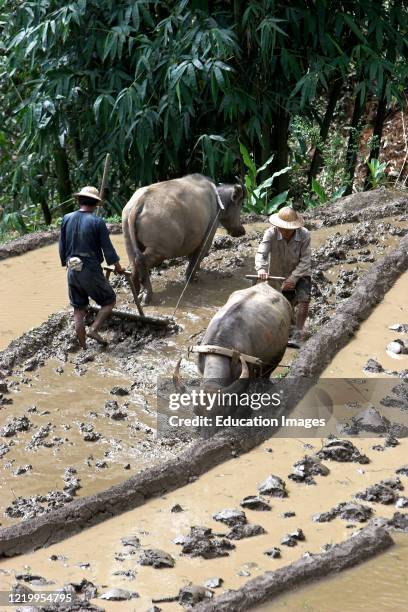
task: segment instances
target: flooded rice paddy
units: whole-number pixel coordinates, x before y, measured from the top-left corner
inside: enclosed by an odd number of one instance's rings
[[[222,587],[214,591],[238,587],[251,577],[287,564],[306,552],[319,552],[323,546],[344,540],[359,524],[338,518],[325,523],[312,522],[312,516],[354,498],[355,493],[386,478],[395,477],[395,470],[407,462],[407,439],[380,452],[371,448],[379,443],[378,438],[360,438],[353,443],[371,459],[369,464],[325,462],[331,472],[311,486],[286,479],[295,461],[322,448],[323,439],[276,438],[249,452],[210,471],[197,481],[48,548],[0,562],[0,587],[10,589],[18,572],[35,572],[59,586],[85,578],[97,585],[99,594],[111,586],[138,592],[140,598],[123,603],[94,601],[107,610],[147,610],[153,599],[174,596],[187,583],[202,584],[213,576],[222,578]],[[184,353],[187,346],[197,341],[218,307],[223,305],[232,291],[249,285],[244,274],[253,273],[253,254],[266,224],[250,224],[245,242],[233,242],[220,231],[216,247],[204,262],[197,282],[190,286],[176,315],[181,332],[141,344],[137,352],[127,357],[118,344],[104,352],[91,345],[89,361],[74,351],[65,362],[53,359],[32,371],[20,368],[11,380],[9,397],[14,402],[0,407],[0,426],[4,426],[12,417],[29,419],[28,428],[0,441],[10,447],[0,460],[1,526],[22,520],[3,513],[20,496],[29,497],[62,490],[69,480],[79,479],[80,487],[72,495],[86,495],[102,490],[155,463],[177,455],[178,449],[161,445],[155,438],[156,375],[170,376],[176,360],[184,354],[184,373],[194,375],[195,362]],[[362,566],[280,598],[258,609],[317,610],[331,612],[401,610],[408,599],[404,565],[408,560],[407,537],[399,535],[395,548]],[[59,265],[56,244],[23,255],[0,262],[3,290],[0,305],[0,347],[67,304],[65,272]],[[360,230],[367,240],[344,246],[344,242],[356,229],[354,224],[324,228],[311,233],[316,261],[321,263],[323,297],[316,295],[310,323],[312,331],[318,327],[352,288],[360,274],[399,241],[398,231],[408,227],[408,222],[385,219],[397,232],[379,231],[373,244],[366,227]],[[367,359],[375,359],[387,370],[399,371],[408,367],[403,359],[397,360],[386,354],[386,345],[399,334],[388,329],[389,325],[408,322],[406,299],[407,279],[406,273],[323,373],[326,378],[381,376],[362,372]],[[286,482],[288,497],[270,499],[270,511],[245,510],[249,522],[261,525],[266,533],[238,541],[228,557],[207,560],[183,555],[173,538],[186,535],[193,524],[211,527],[216,534],[229,530],[211,517],[220,509],[237,507],[245,496],[257,493],[257,485],[270,474],[277,475]],[[183,267],[174,262],[153,274],[155,300],[148,313],[171,315],[183,286]],[[139,548],[124,546],[121,538],[137,536],[141,549],[160,548],[175,558],[175,567],[159,570],[138,564]],[[301,527],[306,538],[293,547],[281,546],[281,538]],[[377,516],[392,517],[396,505],[367,502]],[[117,283],[118,306],[131,304],[128,288],[121,281]],[[391,408],[386,412],[377,402],[376,406],[391,419],[405,422],[405,414]],[[49,426],[45,444],[31,444],[35,435]],[[329,254],[337,244],[347,252],[340,261]],[[263,553],[272,547],[281,547],[281,558],[273,559]],[[112,237],[119,254],[125,259],[121,235]],[[158,603],[164,611],[181,610],[178,603]],[[345,594],[338,609],[332,593],[337,589]],[[408,478],[401,477],[404,495],[408,495]],[[288,365],[295,352],[289,350],[282,361]],[[118,411],[126,415],[122,418],[111,418]],[[67,480],[66,468],[75,470]],[[181,512],[170,511],[179,504]]]

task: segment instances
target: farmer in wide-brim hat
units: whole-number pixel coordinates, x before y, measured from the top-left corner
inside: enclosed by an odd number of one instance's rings
[[[303,328],[307,318],[311,293],[311,248],[310,232],[304,227],[304,221],[301,215],[292,208],[287,206],[282,208],[279,212],[270,216],[269,221],[272,227],[266,230],[257,251],[255,259],[255,265],[260,281],[268,280],[268,275],[284,277],[285,281],[269,281],[276,289],[281,290],[283,294],[296,308],[296,325],[298,332],[295,339],[300,342],[303,340]]]
[[[75,329],[80,346],[86,349],[86,335],[102,344],[107,344],[106,340],[100,336],[99,329],[104,321],[109,317],[116,302],[116,296],[111,286],[104,276],[101,266],[104,258],[109,265],[114,265],[115,272],[119,274],[125,272],[119,262],[119,258],[111,242],[105,221],[94,214],[101,200],[98,190],[91,186],[86,186],[74,194],[78,201],[79,210],[65,215],[62,222],[59,246],[60,257],[62,266],[66,266],[68,270],[68,286],[70,302],[74,309]],[[90,297],[101,307],[95,320],[86,334],[84,321],[87,308],[89,304]]]

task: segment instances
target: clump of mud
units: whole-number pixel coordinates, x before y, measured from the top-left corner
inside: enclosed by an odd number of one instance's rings
[[[141,552],[139,559],[139,564],[144,565],[151,566],[157,569],[160,568],[169,568],[174,567],[175,563],[174,558],[170,554],[158,549],[146,549]]]
[[[5,437],[11,437],[15,436],[19,432],[27,431],[33,426],[29,419],[25,416],[21,417],[14,417],[5,424],[0,430],[0,436]]]
[[[256,536],[261,535],[266,533],[265,529],[261,525],[253,524],[238,524],[233,526],[231,530],[226,534],[226,538],[234,540],[239,540]]]
[[[230,527],[233,527],[240,524],[247,524],[247,519],[245,514],[242,510],[236,509],[232,509],[228,508],[218,512],[213,515],[213,519],[223,523]]]
[[[370,462],[369,458],[358,450],[350,440],[345,440],[335,439],[333,440],[328,440],[321,449],[317,452],[317,456],[321,459],[342,462],[355,462],[361,464],[366,464]]]
[[[235,545],[226,538],[217,536],[213,533],[211,528],[194,526],[190,528],[190,534],[184,538],[181,538],[181,542],[175,542],[182,544],[182,553],[192,557],[201,557],[205,559],[209,559],[228,556],[231,550],[235,549]]]
[[[403,490],[403,486],[399,477],[394,479],[386,479],[376,484],[372,485],[365,490],[356,494],[355,497],[364,501],[375,502],[383,504],[388,504],[395,503],[399,496],[397,492]]]
[[[316,484],[313,476],[327,476],[330,472],[329,468],[323,464],[321,462],[318,457],[306,455],[303,458],[296,461],[293,467],[293,471],[287,477],[297,483]]]
[[[391,440],[394,438],[400,438],[408,436],[408,427],[400,423],[392,422],[384,416],[374,407],[370,406],[366,410],[362,410],[357,416],[353,416],[350,421],[339,427],[340,434],[357,435],[361,433],[369,433],[381,435],[387,435],[386,446],[391,446]],[[394,407],[398,408],[402,408],[403,401],[388,396],[379,401],[382,405]],[[358,402],[353,408],[359,408]],[[397,440],[395,445],[399,444]]]
[[[6,507],[5,511],[5,515],[11,518],[20,518],[25,520],[33,518],[37,516],[45,514],[55,509],[60,508],[73,500],[73,495],[64,491],[53,490],[45,495],[37,495],[27,498],[20,496],[13,500],[10,506]]]
[[[290,533],[285,535],[281,540],[281,544],[288,547],[292,547],[297,546],[297,545],[299,541],[303,541],[306,539],[304,533],[302,529],[299,528]]]
[[[265,499],[260,496],[245,496],[240,503],[240,507],[247,508],[252,510],[261,511],[271,511],[271,506]]]
[[[266,495],[273,497],[284,498],[288,496],[285,483],[280,477],[273,475],[269,475],[258,487],[259,494]]]
[[[341,502],[329,511],[317,514],[313,516],[313,521],[321,523],[324,522],[329,522],[333,520],[337,517],[347,521],[360,522],[365,522],[372,517],[373,511],[371,507],[353,502]]]

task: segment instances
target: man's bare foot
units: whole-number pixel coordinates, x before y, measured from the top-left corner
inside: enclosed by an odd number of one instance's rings
[[[93,339],[97,341],[100,344],[105,346],[108,345],[108,341],[102,337],[99,333],[91,328],[91,329],[88,330],[87,335],[88,337]]]

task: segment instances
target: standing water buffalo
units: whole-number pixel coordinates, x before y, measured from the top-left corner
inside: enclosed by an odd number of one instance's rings
[[[162,182],[138,189],[123,209],[122,218],[123,231],[127,253],[132,267],[132,279],[137,292],[141,291],[142,303],[148,303],[152,296],[152,290],[149,273],[150,269],[167,259],[188,255],[189,261],[185,279],[189,279],[192,272],[197,270],[201,261],[210,248],[219,221],[233,237],[245,235],[245,230],[240,219],[240,213],[245,191],[241,185],[221,185],[216,187],[212,181],[198,173],[181,178]],[[224,209],[220,207],[219,199]]]
[[[266,367],[268,374],[278,365],[285,352],[290,328],[292,313],[291,305],[282,294],[265,283],[261,283],[249,288],[233,292],[227,302],[211,320],[202,341],[201,346],[210,345],[234,350],[241,354],[260,359]],[[249,383],[249,370],[253,368],[249,363],[249,369],[243,358],[239,360],[220,354],[200,353],[198,359],[198,368],[203,377],[201,388],[208,394],[220,392],[220,397],[228,398],[228,394],[239,394],[244,392]],[[221,415],[226,416],[230,413],[226,408],[228,402],[221,401],[212,408],[211,416]],[[176,367],[174,379],[179,382],[179,362]],[[198,412],[204,414],[207,406],[202,406]]]

